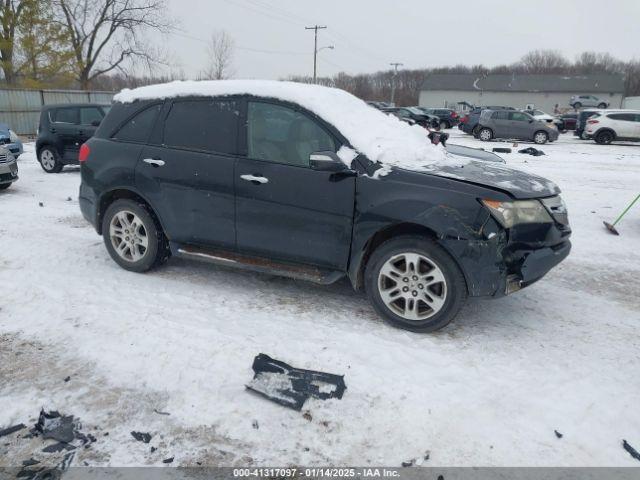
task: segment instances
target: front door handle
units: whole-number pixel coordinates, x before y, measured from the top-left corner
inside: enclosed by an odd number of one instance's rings
[[[241,175],[240,178],[246,181],[251,181],[249,182],[260,184],[264,184],[268,183],[268,179],[262,176],[251,175],[247,174],[248,175]]]
[[[143,163],[144,162],[151,165],[155,167],[164,166],[165,164],[165,162],[163,160],[159,159],[150,158],[147,158],[143,159]]]

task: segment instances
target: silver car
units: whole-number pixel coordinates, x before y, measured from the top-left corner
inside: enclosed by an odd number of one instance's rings
[[[0,146],[0,190],[3,190],[7,188],[18,179],[18,168],[16,160],[13,154],[4,146]]]
[[[609,102],[592,95],[575,95],[570,97],[569,105],[575,109],[579,109],[585,107],[596,107],[600,109],[605,109],[609,107]]]
[[[542,144],[554,141],[558,139],[559,133],[554,124],[543,121],[537,120],[532,116],[524,112],[515,110],[483,110],[480,117],[477,137],[483,141],[489,141],[496,138],[532,141],[538,144]]]

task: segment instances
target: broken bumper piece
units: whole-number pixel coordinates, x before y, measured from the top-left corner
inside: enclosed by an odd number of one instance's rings
[[[278,404],[300,411],[306,400],[310,397],[321,399],[336,398],[341,399],[346,388],[343,376],[316,371],[300,369],[295,368],[283,362],[274,359],[264,354],[260,354],[255,357],[252,367],[255,373],[254,377],[250,383],[246,385],[247,389],[259,394]]]

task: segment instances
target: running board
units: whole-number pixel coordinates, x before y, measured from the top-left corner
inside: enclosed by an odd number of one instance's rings
[[[345,274],[339,271],[318,268],[313,266],[276,261],[260,257],[255,257],[223,250],[209,249],[197,246],[172,244],[170,249],[179,256],[185,258],[196,259],[219,265],[227,266],[296,279],[303,280],[325,285],[333,283],[342,278]]]

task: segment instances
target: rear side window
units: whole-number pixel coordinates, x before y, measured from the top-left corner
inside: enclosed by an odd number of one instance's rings
[[[232,154],[236,153],[236,140],[238,128],[239,106],[236,101],[224,100],[175,101],[165,121],[164,130],[164,144],[171,147],[182,148],[202,151]]]
[[[162,104],[158,104],[143,110],[132,117],[128,122],[124,124],[112,138],[120,141],[138,143],[146,143],[150,135],[157,116],[161,108]]]
[[[97,122],[98,123],[102,121],[103,115],[102,111],[96,107],[81,107],[80,110],[80,124],[85,125],[92,125]]]
[[[507,111],[497,111],[493,113],[492,118],[498,120],[507,120],[509,115]]]
[[[636,121],[636,115],[631,113],[620,113],[616,114],[609,114],[608,117],[614,120],[624,121],[628,121],[632,122]]]
[[[59,109],[53,110],[50,115],[51,120],[56,123],[79,124],[79,108],[59,108]]]

